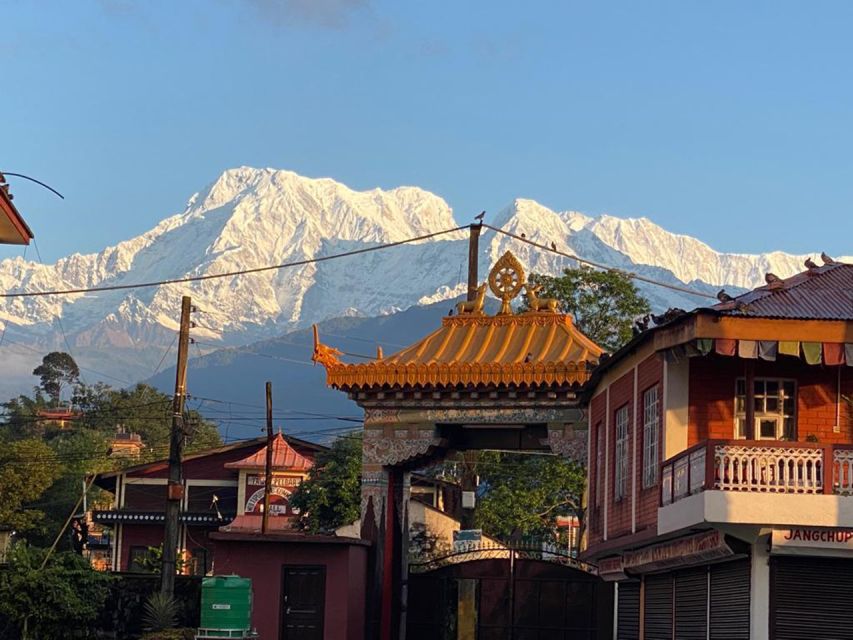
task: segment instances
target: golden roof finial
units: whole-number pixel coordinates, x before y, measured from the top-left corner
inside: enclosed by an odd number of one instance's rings
[[[506,251],[497,261],[489,274],[488,280],[489,286],[494,295],[501,300],[502,304],[498,315],[505,315],[512,314],[512,309],[510,303],[521,291],[525,283],[525,272],[520,262],[510,251]]]

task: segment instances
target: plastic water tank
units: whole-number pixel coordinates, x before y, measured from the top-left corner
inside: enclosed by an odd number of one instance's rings
[[[246,636],[234,634],[237,632],[249,632],[251,628],[252,594],[252,579],[231,575],[205,578],[202,583],[201,596],[200,630],[204,629],[204,637],[216,637],[229,638]]]

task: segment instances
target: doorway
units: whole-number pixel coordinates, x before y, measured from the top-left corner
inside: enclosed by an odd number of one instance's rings
[[[284,565],[282,571],[282,601],[281,605],[282,617],[280,640],[322,640],[325,596],[325,566],[302,566]]]

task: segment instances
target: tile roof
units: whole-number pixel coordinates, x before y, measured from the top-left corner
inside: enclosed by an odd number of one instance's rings
[[[441,327],[418,342],[394,354],[371,362],[352,364],[335,361],[325,361],[328,385],[343,389],[355,387],[480,384],[571,384],[584,382],[603,350],[574,327],[570,317],[562,314],[546,312],[523,313],[492,316],[469,314],[443,318]]]
[[[814,268],[785,279],[779,283],[762,286],[736,297],[731,301],[715,305],[709,308],[723,315],[739,317],[756,317],[788,319],[853,320],[853,264],[833,263]]]
[[[312,461],[298,453],[283,437],[281,432],[274,437],[273,445],[272,468],[278,470],[307,471],[313,466]],[[264,469],[266,462],[266,455],[267,447],[264,446],[242,460],[226,463],[224,467],[234,469]]]

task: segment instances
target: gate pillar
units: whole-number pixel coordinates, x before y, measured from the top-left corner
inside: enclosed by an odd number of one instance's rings
[[[433,426],[396,424],[372,425],[365,423],[362,468],[361,537],[372,542],[368,571],[368,587],[366,597],[366,637],[371,640],[403,640],[405,636],[408,562],[408,504],[410,493],[410,475],[406,470],[406,465],[417,459],[422,459],[440,444]]]

